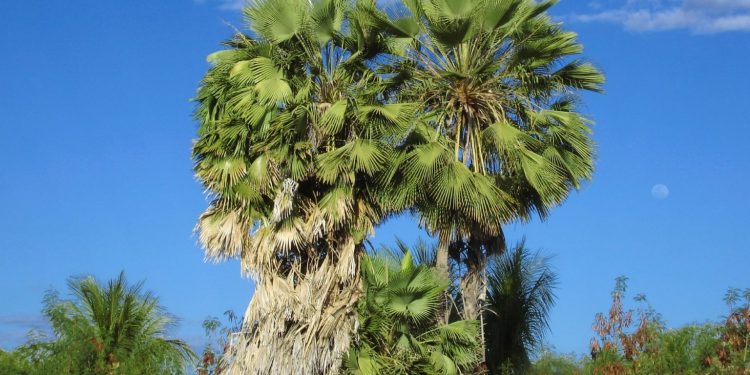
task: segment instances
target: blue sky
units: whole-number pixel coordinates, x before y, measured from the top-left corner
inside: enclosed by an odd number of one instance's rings
[[[243,27],[235,2],[218,0],[122,1],[91,0],[69,1],[0,1],[0,71],[4,72],[0,94],[0,148],[5,156],[0,171],[0,256],[0,347],[10,348],[21,342],[29,328],[45,326],[40,314],[42,296],[48,288],[64,289],[67,276],[89,274],[106,280],[124,269],[131,280],[144,280],[182,322],[176,333],[197,346],[202,344],[201,320],[231,308],[241,313],[252,295],[252,282],[241,277],[237,263],[205,264],[192,232],[196,219],[207,203],[191,172],[190,149],[195,130],[190,100],[206,67],[205,56],[220,48],[219,43],[233,33],[229,24]],[[564,352],[586,352],[595,312],[607,310],[615,276],[629,275],[631,295],[643,292],[671,325],[714,319],[725,313],[722,298],[727,286],[750,287],[750,253],[748,184],[750,180],[749,119],[750,0],[605,0],[587,2],[563,0],[552,13],[580,35],[588,58],[604,70],[608,78],[605,95],[586,95],[584,109],[594,120],[599,151],[595,179],[543,222],[509,225],[508,236],[512,242],[526,236],[528,246],[554,256],[553,264],[560,277],[557,306],[552,310],[549,343]],[[377,231],[374,243],[390,243],[396,235],[409,242],[424,235],[408,217],[391,220]],[[651,193],[656,184],[665,185],[666,191]]]

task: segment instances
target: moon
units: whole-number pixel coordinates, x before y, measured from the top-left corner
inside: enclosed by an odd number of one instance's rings
[[[652,187],[651,192],[652,197],[656,199],[661,200],[666,199],[669,195],[670,192],[668,187],[666,185],[662,184],[657,184]]]

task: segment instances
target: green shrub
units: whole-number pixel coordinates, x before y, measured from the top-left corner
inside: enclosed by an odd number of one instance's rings
[[[581,360],[577,358],[572,354],[566,355],[557,354],[550,351],[544,351],[537,359],[530,368],[527,374],[530,375],[579,375],[584,374],[584,366]]]

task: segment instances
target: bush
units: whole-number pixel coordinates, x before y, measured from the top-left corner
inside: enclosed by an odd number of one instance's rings
[[[565,355],[556,354],[550,351],[544,351],[534,363],[532,367],[528,370],[528,375],[579,375],[584,374],[584,367],[582,361],[573,354]]]

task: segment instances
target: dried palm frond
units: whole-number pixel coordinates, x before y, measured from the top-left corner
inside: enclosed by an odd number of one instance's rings
[[[213,205],[204,213],[200,217],[196,230],[199,234],[199,241],[204,249],[206,258],[211,260],[218,261],[228,258],[236,257],[240,255],[247,244],[248,238],[248,228],[246,223],[242,221],[239,214],[235,211],[226,212],[218,209]]]
[[[357,321],[355,305],[360,295],[359,278],[356,274],[339,275],[336,263],[325,260],[318,268],[306,274],[289,273],[285,278],[279,275],[270,276],[259,280],[251,303],[246,313],[243,329],[232,346],[230,375],[261,374],[288,374],[299,375],[333,373],[340,365],[343,357],[348,350]]]

